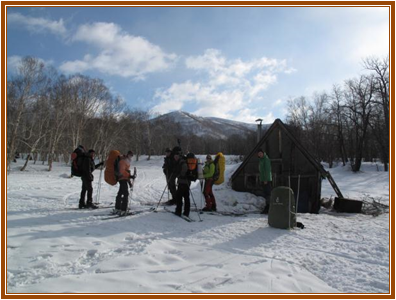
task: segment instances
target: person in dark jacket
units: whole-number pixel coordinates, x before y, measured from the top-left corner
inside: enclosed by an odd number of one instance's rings
[[[114,209],[113,213],[122,216],[127,214],[129,198],[129,187],[132,187],[131,179],[133,179],[135,175],[131,175],[130,166],[133,155],[133,151],[128,151],[127,155],[123,156],[120,160],[118,166],[119,164],[119,176],[118,180],[119,184],[119,189],[118,193],[116,197],[115,209]]]
[[[263,149],[259,149],[257,153],[259,160],[259,175],[260,183],[261,181],[263,187],[264,197],[266,200],[266,204],[264,210],[261,212],[264,214],[268,214],[270,205],[270,201],[272,186],[272,179],[271,162],[268,156],[264,151]]]
[[[183,198],[184,200],[184,208],[183,215],[189,218],[190,208],[190,199],[189,195],[190,189],[190,183],[186,176],[188,168],[186,161],[182,157],[181,152],[175,151],[174,154],[174,158],[175,164],[174,169],[174,173],[173,177],[177,179],[178,184],[176,194],[176,207],[175,214],[181,217],[183,205]]]
[[[172,197],[173,198],[168,200],[165,204],[168,205],[175,205],[176,203],[176,188],[175,179],[173,175],[174,167],[174,161],[172,152],[170,148],[166,148],[163,167],[163,171],[166,177],[167,185],[169,191],[170,191]]]
[[[216,201],[213,192],[212,188],[214,183],[213,177],[215,173],[215,165],[212,159],[211,155],[207,155],[205,165],[203,169],[203,175],[205,179],[204,191],[203,193],[205,198],[206,206],[201,210],[206,211],[215,211],[217,210],[216,205]]]
[[[95,153],[94,149],[90,149],[87,153],[82,153],[82,173],[81,177],[82,183],[82,189],[80,197],[79,205],[79,209],[88,208],[98,208],[93,203],[92,198],[93,190],[92,185],[93,179],[94,181],[93,171],[103,165],[104,162],[95,165],[94,161]],[[85,204],[85,196],[88,192],[87,198],[87,202]]]

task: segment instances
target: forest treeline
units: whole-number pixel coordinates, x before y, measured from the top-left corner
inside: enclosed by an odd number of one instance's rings
[[[256,144],[256,133],[252,132],[246,136],[234,135],[226,140],[184,134],[180,124],[154,118],[150,111],[130,107],[118,96],[113,94],[101,79],[93,78],[79,74],[68,75],[60,74],[52,67],[33,57],[23,57],[17,72],[7,77],[7,167],[11,163],[17,153],[25,153],[25,165],[21,168],[24,170],[29,161],[40,159],[51,171],[54,160],[68,162],[71,152],[79,145],[94,149],[101,159],[105,159],[107,153],[112,149],[117,149],[123,152],[130,150],[134,151],[137,160],[142,153],[149,156],[163,154],[166,147],[174,147],[180,138],[182,148],[199,154],[214,153],[221,151],[225,154],[247,155]],[[345,81],[344,86],[334,86],[333,91],[315,94],[312,99],[301,97],[289,100],[287,122],[304,145],[321,161],[327,161],[331,167],[333,162],[339,160],[346,164],[350,162],[355,171],[359,170],[362,160],[381,159],[387,169],[389,158],[389,70],[388,59],[369,58],[363,62],[368,74]]]
[[[328,162],[330,169],[335,161],[340,161],[343,165],[350,164],[354,172],[360,171],[362,161],[380,160],[384,166],[384,170],[388,172],[389,156],[389,106],[389,58],[382,59],[371,57],[363,60],[364,73],[356,78],[346,80],[342,85],[334,85],[332,90],[314,94],[312,98],[300,97],[289,100],[287,122],[294,130],[295,134],[318,160]]]

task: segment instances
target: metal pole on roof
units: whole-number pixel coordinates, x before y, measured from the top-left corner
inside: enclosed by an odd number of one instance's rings
[[[260,119],[258,119],[254,122],[258,122],[257,135],[257,143],[261,140],[262,126],[262,122],[263,120],[259,118]]]

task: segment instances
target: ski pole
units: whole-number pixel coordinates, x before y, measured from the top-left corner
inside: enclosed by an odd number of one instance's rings
[[[127,212],[129,211],[130,203],[130,202],[132,199],[132,195],[134,187],[134,183],[137,176],[137,171],[135,166],[134,169],[134,173],[132,177],[131,187],[130,188],[130,192],[128,196],[128,199]]]
[[[100,204],[100,200],[101,184],[102,176],[103,166],[100,171],[99,179],[98,183],[98,187],[96,201],[95,205],[96,204]]]
[[[158,208],[160,204],[164,194],[165,194],[165,192],[168,186],[166,185],[160,198],[158,202],[156,207],[154,207],[156,208],[152,207],[152,210],[157,211]]]
[[[299,173],[298,180],[298,189],[297,196],[296,211],[296,215],[297,217],[298,209],[299,194],[300,192],[300,175]]]
[[[162,194],[160,198],[158,203],[157,204],[156,208],[153,208],[152,206],[151,210],[157,211],[158,208],[160,204],[166,190],[167,188],[169,193],[169,182],[174,174],[174,172],[171,173],[173,174],[169,177],[170,178],[166,180],[166,185]]]
[[[201,178],[200,182],[201,190],[200,189],[201,193],[201,209],[203,208],[204,202],[204,188],[203,181]]]
[[[200,219],[200,214],[199,212],[195,201],[191,190],[189,186],[189,191],[194,204],[197,211],[198,217],[200,221],[201,223],[202,221],[201,217]]]

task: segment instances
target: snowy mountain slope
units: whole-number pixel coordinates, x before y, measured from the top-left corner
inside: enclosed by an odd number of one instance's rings
[[[267,225],[267,215],[249,214],[243,217],[216,216],[191,212],[190,216],[198,222],[188,223],[161,209],[156,213],[150,212],[150,207],[156,206],[164,189],[165,183],[162,171],[162,157],[155,157],[149,161],[141,160],[132,164],[138,168],[138,176],[132,198],[131,209],[147,211],[124,219],[104,220],[98,215],[107,213],[110,209],[96,210],[76,210],[81,186],[80,178],[68,178],[70,168],[61,164],[55,165],[54,171],[49,173],[42,165],[29,165],[27,172],[18,172],[23,161],[13,164],[13,170],[7,178],[7,293],[238,293],[389,293],[389,214],[374,217],[358,214],[338,214],[323,208],[319,215],[299,214],[298,218],[307,228],[288,231],[272,228]],[[338,185],[345,195],[359,197],[365,194],[382,198],[384,204],[389,196],[389,174],[384,172],[377,172],[374,166],[365,164],[360,174],[353,174],[346,168],[340,167],[330,170]],[[232,191],[227,183],[214,188],[219,210],[241,212],[256,211],[264,205],[264,199],[250,194]],[[102,178],[101,203],[109,205],[114,199],[118,188],[105,184]],[[191,188],[196,205],[202,208],[203,202],[198,181]],[[329,184],[323,182],[323,196],[329,197],[335,195]],[[97,169],[94,173],[94,199],[96,199],[99,178],[101,174]],[[230,177],[238,165],[228,163],[226,167],[226,179]],[[227,162],[233,161],[227,156]]]
[[[181,125],[182,133],[187,134],[185,133],[192,134],[199,136],[208,136],[216,138],[225,139],[229,138],[233,134],[241,135],[245,135],[249,133],[253,133],[256,131],[257,125],[218,118],[207,117],[207,118],[194,115],[186,112],[180,111],[175,111],[170,113],[162,115],[152,120],[152,122],[159,121],[167,121],[179,124]]]

